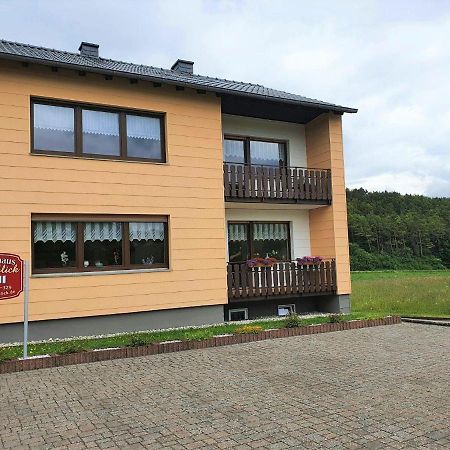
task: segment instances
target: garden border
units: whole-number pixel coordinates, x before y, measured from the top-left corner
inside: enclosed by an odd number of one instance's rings
[[[273,339],[338,331],[350,330],[376,326],[400,324],[401,320],[400,316],[390,316],[379,319],[354,320],[343,322],[301,326],[293,328],[284,328],[268,330],[255,334],[238,334],[218,336],[203,340],[162,342],[138,347],[128,347],[116,349],[93,350],[84,352],[44,357],[36,357],[24,360],[20,359],[0,362],[0,374],[27,371],[38,369],[58,367],[86,363],[144,356],[190,350],[215,347]]]

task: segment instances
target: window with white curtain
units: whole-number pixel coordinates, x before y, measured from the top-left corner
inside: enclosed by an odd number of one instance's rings
[[[245,164],[259,166],[284,167],[287,162],[287,144],[283,141],[266,141],[263,139],[258,139],[247,137],[229,136],[225,136],[223,144],[224,162],[230,164]]]
[[[82,109],[82,114],[82,153],[87,154],[115,156],[120,156],[119,118],[117,113]]]
[[[40,273],[135,269],[139,268],[168,267],[167,216],[146,216],[138,221],[133,220],[133,216],[115,216],[109,220],[101,220],[100,216],[96,218],[92,218],[81,216],[75,221],[71,220],[63,221],[64,215],[54,220],[40,220],[39,215],[33,215],[32,227],[33,233],[33,272]]]
[[[232,139],[224,139],[224,161],[227,163],[234,163],[241,164],[245,163],[245,150],[244,146],[245,142],[242,140]]]
[[[291,259],[290,250],[289,223],[285,222],[228,222],[228,242],[229,262],[240,262],[245,261],[250,258],[261,257],[261,258],[272,257],[280,261],[286,261]]]
[[[130,265],[144,265],[163,264],[165,260],[166,244],[166,224],[159,222],[129,222],[130,254]]]
[[[127,114],[126,117],[127,141],[127,152],[128,156],[137,158],[160,159],[162,155],[161,134],[161,122],[159,118],[140,116]]]
[[[86,222],[84,225],[84,267],[91,267],[102,268],[105,266],[122,266],[122,224],[117,222]]]
[[[284,150],[285,146],[281,143],[272,142],[256,141],[250,140],[250,156],[251,164],[255,165],[274,166],[276,167],[284,165]]]
[[[74,126],[74,109],[71,107],[66,107],[43,104],[33,104],[33,131],[34,149],[39,151],[60,152],[72,153],[75,151]]]
[[[119,159],[144,160],[159,162],[165,162],[164,116],[160,114],[142,113],[134,114],[128,111],[112,108],[108,110],[61,102],[50,104],[48,102],[32,101],[33,117],[32,151],[39,153],[59,153],[74,154],[78,156]]]
[[[74,268],[76,265],[76,224],[71,222],[33,222],[33,267],[36,269],[55,269]]]

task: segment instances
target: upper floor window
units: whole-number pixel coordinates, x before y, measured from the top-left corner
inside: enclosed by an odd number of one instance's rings
[[[282,167],[286,165],[287,159],[287,153],[286,142],[280,141],[272,141],[252,138],[228,136],[224,137],[224,162],[235,164],[243,164],[267,166],[278,167]]]
[[[89,106],[41,101],[32,101],[32,152],[36,153],[69,155],[126,160],[143,160],[159,162],[165,162],[164,126],[163,115],[159,114],[136,113],[125,110],[97,108]]]
[[[33,119],[34,117],[33,149],[41,151],[75,153],[75,119],[74,108],[68,107],[45,105],[47,104],[34,104]]]

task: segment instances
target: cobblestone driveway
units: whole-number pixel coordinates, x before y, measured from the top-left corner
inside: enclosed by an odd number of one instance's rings
[[[415,324],[397,325],[298,337],[216,348],[5,375],[0,376],[0,448],[62,448],[241,449],[304,449],[450,448],[450,328]]]

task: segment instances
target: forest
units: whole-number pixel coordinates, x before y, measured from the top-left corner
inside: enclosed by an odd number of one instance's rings
[[[352,271],[399,269],[441,269],[450,268],[450,198],[433,198],[417,195],[403,195],[393,192],[369,192],[361,188],[347,191],[351,267]]]

